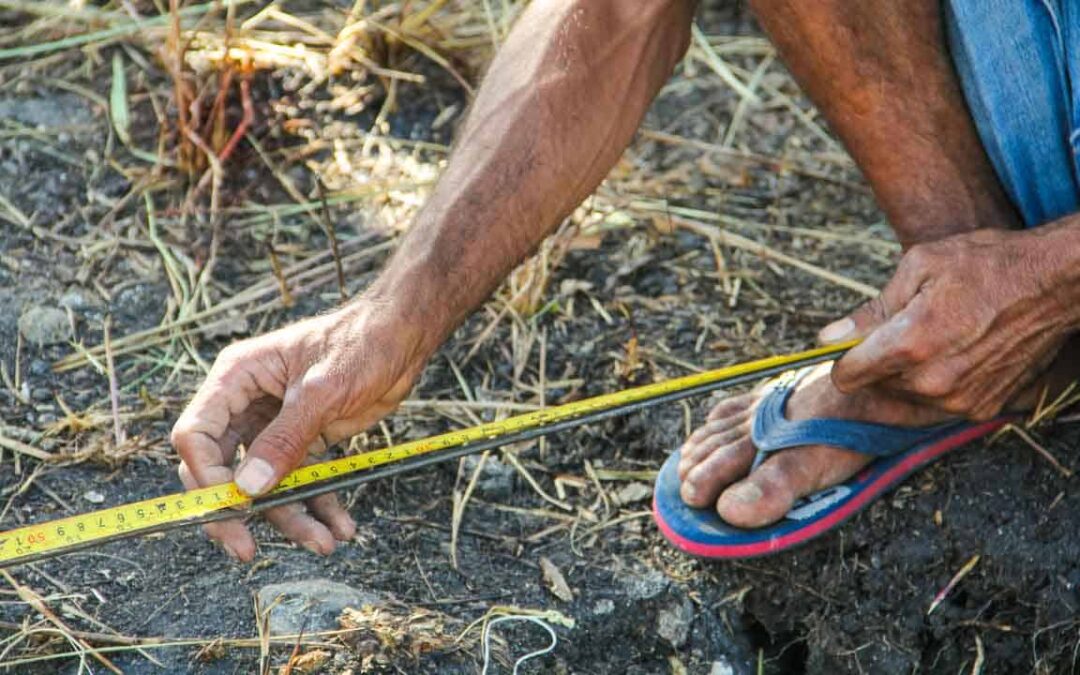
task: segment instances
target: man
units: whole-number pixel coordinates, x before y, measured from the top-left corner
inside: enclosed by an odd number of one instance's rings
[[[830,419],[869,421],[895,429],[936,424],[957,417],[986,421],[1005,409],[1022,408],[1074,360],[1070,340],[1080,322],[1080,205],[1074,151],[1076,116],[1069,82],[1080,62],[1071,45],[1080,32],[1080,6],[1061,0],[946,0],[944,10],[938,0],[752,0],[751,6],[800,84],[819,107],[864,173],[906,252],[881,297],[822,330],[823,342],[866,338],[833,367],[821,367],[799,381],[781,413],[791,420]],[[407,395],[426,361],[443,341],[604,177],[629,142],[651,100],[686,50],[694,3],[690,0],[534,0],[489,68],[441,181],[378,279],[346,307],[226,348],[172,432],[188,489],[233,480],[250,495],[261,495],[315,450],[359,433],[387,414]],[[759,462],[750,426],[765,390],[722,401],[684,445],[678,470],[682,500],[748,530],[782,519],[798,498],[845,480],[871,460],[866,454],[814,441],[776,452]],[[354,534],[354,523],[332,495],[268,511],[267,518],[287,536],[323,555]],[[242,521],[207,525],[207,531],[236,559],[251,560],[256,545]],[[246,458],[233,473],[234,451],[239,442],[248,445]]]

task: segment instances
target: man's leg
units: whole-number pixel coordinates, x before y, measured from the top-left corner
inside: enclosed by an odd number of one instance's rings
[[[777,0],[752,0],[752,6],[798,81],[822,111],[865,174],[904,246],[980,228],[1019,226],[1019,216],[1000,185],[972,121],[947,50],[939,0],[864,0],[860,2]],[[723,518],[736,525],[755,528],[784,516],[795,499],[846,479],[867,463],[866,456],[827,446],[807,446],[776,453],[746,477],[756,452],[748,432],[759,393],[724,400],[709,414],[709,421],[687,440],[679,467],[684,501],[700,508],[715,504]],[[803,380],[787,406],[789,419],[836,417],[898,425],[926,425],[944,420],[938,412],[867,390],[846,396],[833,388],[825,365]]]
[[[877,0],[849,1],[751,0],[751,6],[801,87],[817,105],[868,179],[882,208],[904,246],[984,227],[1008,227],[1018,224],[1016,213],[1003,191],[984,150],[969,114],[946,45],[940,0]]]

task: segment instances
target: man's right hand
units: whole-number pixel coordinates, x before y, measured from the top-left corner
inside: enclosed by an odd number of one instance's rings
[[[433,192],[386,267],[362,299],[341,310],[227,348],[173,431],[173,441],[183,460],[181,477],[189,488],[229,482],[238,444],[249,449],[236,471],[236,482],[251,495],[265,492],[315,450],[359,432],[390,412],[410,389],[428,356],[600,182],[625,149],[650,103],[687,49],[695,3],[691,0],[539,0],[527,6],[490,67],[456,139],[456,149]],[[330,495],[266,513],[287,536],[322,554],[331,551],[335,540],[351,537],[355,525]],[[241,522],[211,524],[206,529],[237,558],[251,559],[255,541]]]
[[[331,445],[359,433],[393,410],[410,390],[426,359],[415,325],[394,317],[385,304],[361,298],[345,307],[227,347],[219,355],[205,381],[174,427],[171,440],[182,460],[179,470],[181,481],[189,489],[235,481],[242,491],[257,497],[274,487],[282,477]],[[309,500],[306,504],[291,504],[267,511],[265,517],[289,538],[316,553],[329,554],[336,542],[351,539],[356,526],[332,493]],[[254,558],[256,542],[241,519],[205,525],[208,535],[220,542],[232,557],[245,561]],[[233,463],[240,445],[248,449],[234,472]]]

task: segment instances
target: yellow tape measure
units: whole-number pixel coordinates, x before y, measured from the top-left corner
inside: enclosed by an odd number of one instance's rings
[[[385,465],[443,450],[482,443],[532,430],[542,430],[558,423],[702,388],[759,374],[763,376],[779,370],[833,358],[853,346],[853,342],[782,356],[777,356],[589,398],[469,428],[306,466],[287,475],[275,489],[255,502],[231,483],[173,494],[36,524],[0,533],[0,568],[80,549],[115,538],[132,536],[200,521],[209,515],[228,510],[238,510],[237,516],[243,516],[254,504],[310,486]]]

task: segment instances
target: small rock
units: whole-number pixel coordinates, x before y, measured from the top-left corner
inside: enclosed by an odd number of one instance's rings
[[[268,620],[268,630],[271,635],[295,635],[303,631],[308,633],[339,628],[338,617],[346,607],[358,608],[378,601],[379,597],[373,593],[360,590],[344,584],[325,579],[309,579],[268,585],[258,590],[258,597],[261,608],[271,608]]]
[[[87,501],[94,504],[100,504],[105,502],[105,496],[101,493],[95,490],[91,490],[84,493],[83,498]]]
[[[620,505],[630,504],[644,500],[652,495],[652,487],[645,483],[639,482],[633,482],[625,485],[614,495],[616,502]]]
[[[76,311],[81,311],[96,304],[93,297],[86,291],[77,287],[73,287],[63,294],[59,301],[60,306]]]
[[[725,660],[717,660],[712,663],[709,675],[735,675],[735,671],[732,665]]]
[[[203,335],[208,339],[223,338],[246,334],[251,330],[246,316],[242,314],[236,313],[214,321],[207,326],[202,331]]]
[[[685,599],[680,602],[668,606],[660,610],[657,615],[657,634],[675,648],[679,648],[686,642],[694,616],[692,603]]]
[[[18,327],[24,338],[30,343],[40,347],[64,342],[72,337],[72,328],[66,312],[55,307],[33,306],[23,313],[18,320]]]
[[[629,571],[623,582],[626,588],[627,595],[634,600],[646,600],[654,598],[668,588],[669,581],[662,573],[654,569],[648,568],[640,572]]]
[[[513,493],[515,471],[513,467],[493,457],[489,456],[485,461],[481,474],[477,482],[477,489],[490,496],[504,496]],[[464,458],[464,469],[466,478],[470,478],[480,460],[479,456],[474,455]]]
[[[291,660],[289,670],[283,667],[280,672],[284,673],[289,672],[301,674],[324,672],[324,667],[333,656],[330,652],[325,650],[316,649],[298,655],[295,659]]]
[[[94,114],[87,104],[77,96],[72,94],[59,94],[46,97],[11,98],[7,97],[0,98],[0,119],[10,119],[31,127],[41,129],[89,124],[93,122]]]
[[[610,599],[605,598],[597,601],[593,609],[593,614],[603,616],[613,612],[615,608],[614,602]]]

